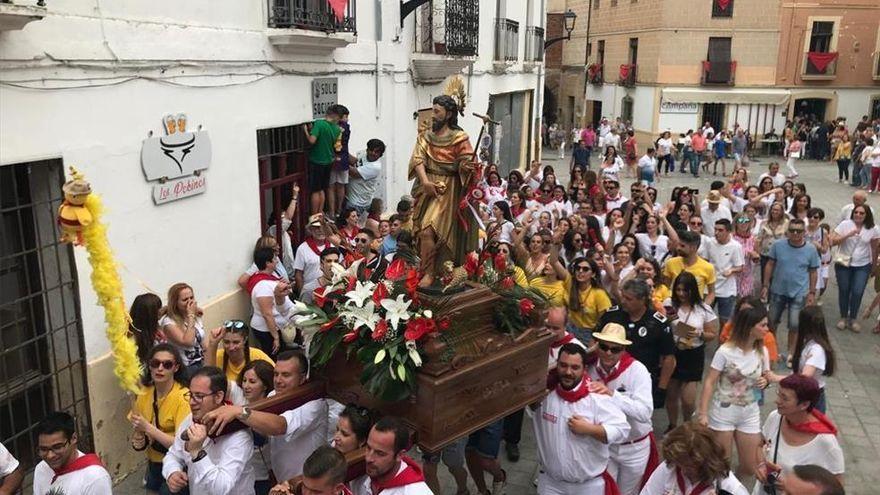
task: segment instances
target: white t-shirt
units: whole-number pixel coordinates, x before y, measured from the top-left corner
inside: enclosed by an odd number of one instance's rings
[[[706,247],[707,260],[715,267],[716,277],[715,289],[716,297],[729,297],[737,295],[737,279],[736,274],[726,277],[722,274],[727,270],[736,267],[742,267],[745,263],[743,249],[740,243],[731,238],[726,244],[721,244],[715,239],[707,240]]]
[[[817,369],[813,376],[817,381],[820,388],[824,388],[826,384],[824,373],[827,362],[827,358],[825,350],[819,344],[812,340],[809,340],[802,350],[799,362],[799,367],[798,372],[801,373],[806,365],[812,366]]]
[[[639,251],[642,257],[650,256],[659,261],[663,259],[668,252],[668,236],[660,234],[654,242],[647,233],[638,233],[634,234],[639,246]]]
[[[748,491],[738,480],[732,471],[729,472],[727,477],[721,480],[715,485],[698,494],[692,492],[696,486],[685,477],[685,492],[683,493],[678,486],[676,473],[674,468],[669,466],[666,462],[662,462],[652,474],[641,491],[639,495],[704,495],[717,493],[713,491],[717,486],[733,495],[748,495]]]
[[[730,342],[720,345],[711,361],[711,368],[719,371],[720,375],[714,395],[715,406],[736,405],[745,407],[756,403],[761,396],[761,392],[756,383],[761,377],[764,370],[770,369],[769,358],[766,348],[762,347],[762,352],[751,349],[745,352]]]
[[[59,476],[53,483],[52,479],[56,476],[53,470],[45,461],[41,461],[36,467],[33,474],[33,495],[46,495],[51,491],[55,493],[62,493],[66,495],[112,495],[112,483],[109,474],[103,466],[91,466]],[[77,458],[84,455],[81,451],[76,451]]]
[[[273,316],[276,326],[279,330],[287,325],[289,318],[289,313],[293,306],[289,298],[285,298],[284,304],[279,308],[274,299],[274,292],[275,288],[279,282],[271,280],[264,280],[257,283],[254,287],[251,293],[251,301],[253,314],[249,325],[256,331],[269,332],[268,326],[259,306],[257,299],[261,297],[270,297],[272,300],[273,312]]]
[[[205,333],[201,317],[196,317],[195,324],[195,341],[193,346],[187,347],[178,346],[169,341],[173,345],[181,351],[181,355],[184,366],[186,366],[203,361],[204,355],[204,351],[202,345],[204,339]],[[162,328],[169,325],[176,324],[174,320],[168,315],[164,315],[159,321],[159,327]]]
[[[652,171],[656,169],[657,159],[650,156],[646,154],[639,159],[638,164],[639,169],[646,169]]]
[[[19,467],[19,462],[6,448],[1,442],[0,445],[0,484],[2,484],[3,479],[14,472]]]
[[[607,166],[602,165],[601,171],[603,178],[612,179],[619,182],[619,172],[623,169],[623,164],[622,160],[619,156],[614,159],[611,165]]]
[[[303,273],[302,278],[304,284],[317,279],[321,275],[320,264],[320,255],[311,249],[307,242],[302,242],[298,247],[296,253],[293,267],[295,271],[300,269]],[[322,244],[318,243],[318,251],[321,252],[330,245],[326,243]]]
[[[365,208],[369,206],[373,198],[378,182],[378,178],[381,174],[382,162],[381,158],[374,162],[368,161],[366,151],[360,151],[357,155],[357,171],[360,177],[351,176],[347,189],[347,194],[346,198],[349,203],[360,208]]]
[[[663,156],[670,154],[673,145],[671,137],[667,139],[665,138],[661,138],[657,140],[658,151],[658,155]]]
[[[782,434],[779,435],[779,445],[775,463],[781,466],[783,473],[790,473],[795,465],[817,465],[826,469],[833,474],[839,475],[844,473],[844,458],[842,450],[835,435],[828,433],[816,435],[814,439],[806,444],[795,447],[787,445]],[[780,425],[780,414],[774,409],[769,414],[762,428],[762,434],[767,444],[764,449],[767,461],[773,461],[777,435]],[[762,494],[761,482],[756,484],[753,494]]]
[[[274,273],[275,276],[289,283],[290,279],[287,271],[283,264],[279,262],[276,266]],[[252,263],[250,267],[246,270],[245,274],[249,276],[256,274],[259,270],[255,263]]]
[[[768,172],[765,172],[760,175],[756,183],[760,184],[762,180],[766,177],[772,178],[771,179],[774,187],[781,187],[784,183],[786,181],[786,177],[781,172],[777,172],[776,175],[771,176]]]
[[[703,234],[710,236],[714,235],[715,224],[718,220],[725,219],[732,222],[732,214],[730,209],[722,204],[719,204],[713,212],[708,205],[701,207],[700,215],[703,222]]]
[[[709,126],[705,128],[704,128],[702,132],[704,138],[705,136],[707,139],[710,134],[714,135],[715,131],[713,127]],[[708,146],[707,149],[709,149]]]
[[[702,337],[705,325],[718,319],[712,308],[702,302],[701,304],[693,308],[679,308],[677,311],[677,319],[675,324],[682,323],[697,329],[698,336],[693,338],[681,337],[674,334],[674,339],[681,348],[688,349],[692,349],[700,347],[705,343]]]
[[[870,229],[863,227],[861,233],[848,238],[838,247],[838,253],[841,254],[851,255],[850,266],[857,267],[868,265],[872,263],[871,246],[871,242],[875,239],[880,238],[880,229],[876,225]],[[844,220],[835,228],[834,232],[841,236],[846,235],[856,228],[855,223],[851,220]]]

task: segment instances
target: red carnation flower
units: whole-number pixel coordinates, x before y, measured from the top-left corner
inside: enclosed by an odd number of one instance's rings
[[[421,317],[423,318],[417,318],[410,320],[407,324],[404,336],[406,340],[411,340],[418,341],[426,335],[436,330],[436,325],[434,321],[430,319]]]
[[[389,264],[386,270],[385,275],[388,280],[394,281],[402,277],[405,273],[406,266],[402,258],[397,258]]]
[[[382,339],[386,336],[388,329],[388,325],[386,320],[382,319],[377,323],[374,331],[372,333],[371,337],[374,341],[378,341]]]
[[[511,289],[514,285],[515,283],[512,277],[508,276],[507,276],[500,280],[499,284],[502,289]]]
[[[529,314],[534,310],[535,306],[534,302],[527,298],[522,298],[519,302],[519,308],[522,315],[525,316]]]
[[[384,283],[380,282],[376,286],[373,293],[372,298],[373,301],[377,306],[381,304],[381,300],[388,298],[389,294],[387,287]]]
[[[477,271],[479,264],[479,258],[475,252],[471,252],[467,254],[465,263],[464,267],[469,276],[473,276]]]
[[[507,260],[505,255],[500,253],[495,255],[494,260],[494,266],[497,271],[502,272],[506,271],[507,265]]]

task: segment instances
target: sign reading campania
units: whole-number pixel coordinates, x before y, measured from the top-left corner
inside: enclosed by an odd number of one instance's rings
[[[699,110],[699,103],[680,103],[670,102],[663,100],[660,105],[660,113],[687,114],[697,114]]]
[[[338,78],[317,78],[312,80],[312,103],[313,119],[323,118],[326,114],[327,109],[338,102]]]

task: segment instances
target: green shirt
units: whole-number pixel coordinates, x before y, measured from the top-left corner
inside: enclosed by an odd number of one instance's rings
[[[316,164],[329,165],[333,163],[335,159],[335,144],[341,133],[341,129],[338,125],[331,123],[324,119],[314,120],[310,135],[317,137],[316,141],[309,151],[308,160]]]

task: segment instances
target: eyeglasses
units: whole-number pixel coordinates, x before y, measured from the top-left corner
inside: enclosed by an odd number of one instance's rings
[[[68,440],[62,443],[56,444],[49,447],[43,447],[41,446],[37,448],[37,453],[39,457],[45,457],[51,452],[58,456],[63,455],[64,451],[70,443],[70,438]]]
[[[214,395],[213,393],[206,394],[202,393],[188,391],[184,394],[184,398],[192,402],[199,403],[203,402],[204,399],[209,396]]]
[[[354,239],[356,243],[360,243],[365,244],[369,242],[369,239],[364,237],[358,237]]]
[[[168,360],[150,359],[149,365],[151,369],[157,369],[161,366],[166,370],[171,370],[176,364],[174,360]]]
[[[810,218],[820,220],[822,219],[822,216],[817,214],[815,214],[810,217]]]
[[[244,328],[245,327],[245,323],[243,321],[239,320],[227,320],[224,324],[224,328],[228,330],[232,329],[239,330]]]
[[[619,186],[613,185],[606,185],[605,188],[607,189],[614,190],[619,189]]]
[[[576,272],[590,272],[592,271],[589,265],[578,265],[575,269]]]
[[[690,222],[690,225],[694,227],[702,227],[703,225],[703,223],[701,222]]]
[[[621,352],[625,349],[623,347],[613,346],[608,345],[604,343],[598,343],[598,347],[603,351],[613,353],[611,354],[616,354]]]
[[[788,232],[792,234],[800,234],[804,233],[804,229],[788,229]]]

